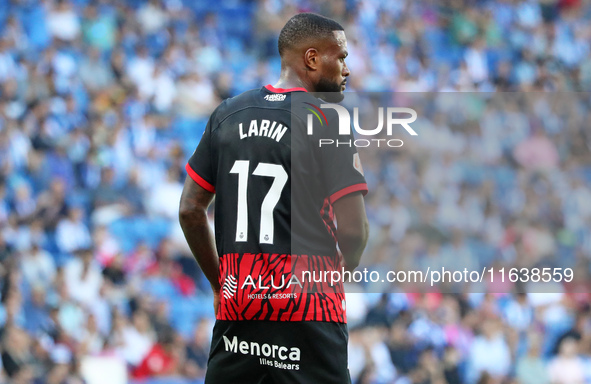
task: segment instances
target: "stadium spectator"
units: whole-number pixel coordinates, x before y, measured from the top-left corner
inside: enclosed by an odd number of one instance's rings
[[[83,221],[83,210],[78,207],[72,207],[69,211],[67,218],[62,219],[58,224],[56,228],[56,241],[61,252],[68,253],[72,253],[78,250],[91,247],[91,238],[88,227],[86,225]]]
[[[472,383],[476,383],[484,372],[488,373],[491,377],[501,381],[508,377],[511,363],[511,353],[508,345],[500,328],[500,324],[495,320],[489,320],[481,325],[482,334],[475,337],[470,350],[469,365],[468,382]]]
[[[540,334],[532,333],[528,339],[529,342],[527,354],[519,358],[516,364],[516,377],[520,383],[527,384],[532,384],[536,383],[543,384],[547,384],[551,382],[544,362],[540,355],[541,353],[541,339]]]
[[[82,305],[90,308],[98,298],[103,279],[99,265],[93,258],[94,256],[93,251],[89,248],[84,249],[79,249],[77,253],[78,257],[74,258],[67,262],[64,268],[64,277],[68,292],[68,296]]]
[[[551,383],[564,384],[568,383],[577,384],[585,382],[584,366],[581,360],[577,355],[578,342],[572,338],[564,338],[560,344],[559,349],[559,354],[550,363],[548,369],[548,373]]]
[[[178,351],[174,350],[179,347],[175,344],[174,336],[172,329],[162,330],[158,338],[158,342],[154,344],[140,364],[132,373],[133,377],[140,379],[153,376],[160,376],[173,375],[177,373],[179,360],[178,355]]]

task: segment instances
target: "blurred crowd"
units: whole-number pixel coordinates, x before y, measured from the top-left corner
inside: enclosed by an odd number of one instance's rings
[[[402,129],[397,134],[406,144],[398,150],[360,148],[366,177],[373,192],[367,195],[366,202],[371,229],[369,244],[361,266],[385,276],[388,271],[404,272],[451,271],[487,271],[482,281],[477,280],[430,284],[412,279],[394,284],[374,283],[349,287],[354,294],[348,296],[348,320],[351,328],[350,369],[360,383],[476,383],[480,384],[525,383],[591,383],[591,321],[589,273],[591,269],[591,203],[589,185],[591,181],[591,137],[586,123],[590,117],[591,99],[587,93],[460,93],[394,94],[392,100],[396,106],[412,106],[420,117],[412,126],[419,134],[418,138],[406,135]],[[561,272],[543,284],[539,279],[544,267],[549,271],[570,269],[569,276]],[[514,269],[521,271],[511,278],[508,272]],[[532,272],[537,268],[538,279]]]
[[[349,91],[394,92],[397,105],[412,103],[423,117],[414,124],[420,138],[406,140],[403,149],[361,153],[370,190],[366,202],[372,228],[364,265],[381,270],[413,270],[437,265],[453,268],[558,266],[576,268],[574,284],[557,284],[544,294],[535,287],[510,284],[473,287],[365,286],[366,293],[349,295],[350,367],[354,383],[473,384],[570,384],[591,382],[591,321],[587,283],[591,250],[591,172],[588,94],[580,93],[591,89],[591,3],[577,0],[502,1],[240,0],[7,0],[0,4],[0,382],[45,384],[82,383],[88,355],[108,357],[123,363],[131,379],[187,383],[203,382],[213,318],[209,288],[186,246],[176,217],[186,161],[198,143],[210,112],[224,98],[277,81],[280,68],[276,45],[278,33],[290,15],[313,10],[342,22],[348,38]],[[411,100],[401,92],[480,92],[484,95],[447,93]],[[538,91],[530,100],[488,92]],[[469,293],[488,290],[499,294]]]

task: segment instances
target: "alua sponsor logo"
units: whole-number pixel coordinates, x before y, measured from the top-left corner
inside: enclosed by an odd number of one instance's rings
[[[224,283],[222,286],[222,290],[224,298],[229,299],[233,297],[235,295],[238,283],[237,279],[233,276],[232,275],[228,275],[225,279]]]
[[[293,274],[288,277],[285,275],[276,278],[264,279],[261,275],[254,278],[250,275],[246,276],[240,288],[242,290],[248,287],[259,290],[270,289],[287,289],[295,285],[303,290],[303,286],[297,275]],[[232,275],[227,275],[225,278],[221,288],[222,294],[225,299],[230,299],[235,297],[238,287],[238,279]]]
[[[252,287],[254,289],[260,289],[258,290],[267,289],[285,289],[289,288],[294,285],[299,287],[299,288],[303,289],[303,286],[301,282],[295,274],[291,274],[288,280],[285,275],[281,275],[281,277],[276,279],[272,277],[269,279],[265,279],[261,276],[258,276],[256,280],[250,275],[247,275],[241,287],[239,288],[244,289],[248,286]]]

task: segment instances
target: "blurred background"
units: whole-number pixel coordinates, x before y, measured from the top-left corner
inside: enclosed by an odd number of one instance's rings
[[[349,91],[385,92],[481,92],[460,105],[451,93],[427,98],[424,117],[415,129],[426,139],[408,143],[402,150],[361,154],[371,192],[366,201],[373,233],[363,263],[374,269],[415,269],[442,260],[462,266],[571,266],[579,275],[574,284],[560,284],[543,294],[513,286],[486,286],[478,294],[456,286],[444,290],[387,286],[348,296],[350,371],[355,384],[498,384],[591,383],[591,320],[588,277],[591,254],[591,131],[588,126],[591,83],[591,2],[574,0],[426,1],[330,0],[325,1],[135,0],[0,0],[0,383],[201,383],[205,372],[213,319],[210,289],[187,248],[176,217],[184,175],[184,165],[198,143],[210,113],[222,99],[277,81],[281,65],[275,45],[281,27],[295,12],[312,11],[337,19],[345,28],[348,39]],[[531,102],[494,93],[533,92]]]

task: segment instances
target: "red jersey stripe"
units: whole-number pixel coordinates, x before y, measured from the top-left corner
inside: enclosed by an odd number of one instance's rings
[[[211,184],[198,175],[190,166],[188,163],[187,163],[185,168],[188,174],[195,182],[206,190],[212,193],[215,193],[215,187]]]
[[[339,199],[345,196],[354,192],[360,191],[365,195],[367,194],[368,190],[367,184],[365,183],[361,183],[359,184],[355,184],[342,189],[332,194],[329,198],[330,203],[332,204]]]

